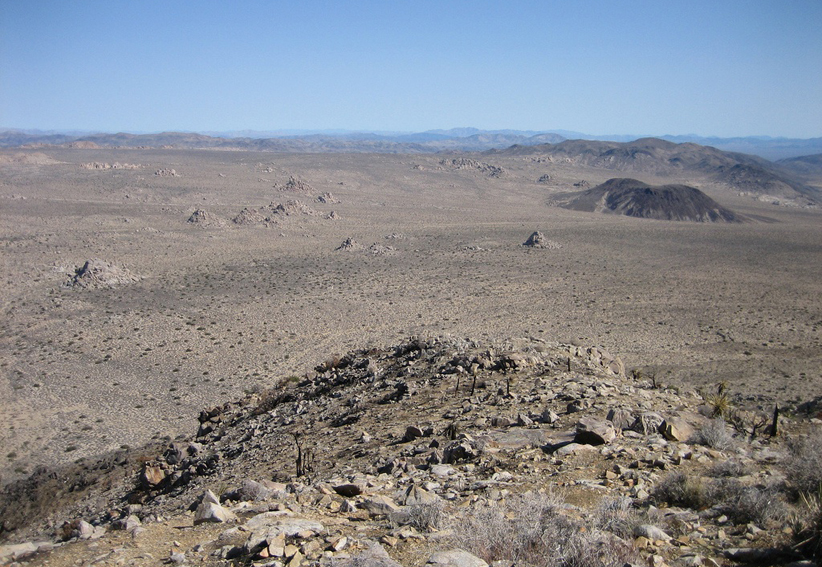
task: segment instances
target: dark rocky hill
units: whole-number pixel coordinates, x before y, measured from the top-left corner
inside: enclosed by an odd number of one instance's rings
[[[723,207],[699,190],[685,185],[674,185],[652,186],[635,179],[625,178],[613,178],[600,185],[582,192],[568,202],[564,207],[575,210],[618,214],[635,217],[662,220],[706,222],[741,222],[744,218]]]

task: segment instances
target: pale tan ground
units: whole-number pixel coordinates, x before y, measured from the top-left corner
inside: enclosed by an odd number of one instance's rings
[[[611,171],[583,170],[517,157],[473,156],[508,170],[501,179],[438,165],[443,156],[375,155],[282,155],[261,153],[155,150],[37,150],[58,163],[39,157],[0,164],[0,299],[0,472],[3,484],[43,464],[54,464],[157,438],[191,432],[199,409],[233,399],[283,376],[303,373],[332,354],[372,344],[392,344],[411,334],[450,334],[480,338],[526,336],[601,345],[621,356],[628,368],[643,367],[664,382],[714,385],[727,379],[731,390],[761,404],[806,402],[822,395],[822,212],[766,205],[697,180],[630,175],[649,182],[691,182],[737,212],[769,217],[777,222],[719,225],[662,222],[569,211],[548,206],[551,196],[584,179],[592,185],[618,175]],[[234,226],[207,229],[185,222],[196,207],[230,220],[239,210],[297,198],[319,213],[315,216],[289,217],[276,227]],[[94,290],[63,287],[76,267],[95,256],[123,266],[145,279],[125,287]],[[348,236],[367,246],[375,242],[397,248],[391,256],[334,250]],[[282,194],[272,187],[294,175],[315,188],[311,195]],[[558,250],[531,250],[519,246],[536,229],[563,246]],[[144,164],[138,170],[87,170],[79,164],[93,161]],[[323,205],[312,200],[328,190],[343,202]],[[154,176],[160,168],[174,168],[181,177]],[[544,172],[553,175],[551,184],[535,183]],[[322,218],[334,209],[339,220]]]

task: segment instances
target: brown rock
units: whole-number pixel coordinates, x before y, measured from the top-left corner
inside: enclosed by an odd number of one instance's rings
[[[609,443],[616,438],[616,432],[613,426],[610,422],[590,417],[584,417],[577,422],[576,427],[576,435],[574,439],[575,443],[591,445],[600,445]]]

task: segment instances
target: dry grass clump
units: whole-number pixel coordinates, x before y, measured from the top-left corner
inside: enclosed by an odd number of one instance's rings
[[[689,441],[695,443],[719,450],[725,450],[730,449],[735,445],[735,441],[727,426],[723,418],[717,418],[710,421],[696,432]]]
[[[493,506],[474,506],[465,511],[462,517],[455,519],[453,529],[455,544],[473,553],[489,563],[500,560],[529,567],[620,567],[638,557],[634,548],[611,532],[598,528],[594,525],[586,526],[563,512],[563,500],[556,495],[529,492]],[[603,516],[614,515],[610,520],[603,520],[603,527],[610,522],[617,526],[620,522],[616,518],[624,512],[621,503]]]

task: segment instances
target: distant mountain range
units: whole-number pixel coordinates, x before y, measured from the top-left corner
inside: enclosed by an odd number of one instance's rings
[[[432,130],[416,133],[389,132],[315,131],[247,131],[194,133],[189,132],[135,133],[103,133],[68,131],[45,131],[10,129],[0,130],[0,147],[42,146],[47,145],[83,147],[166,148],[191,149],[240,149],[281,152],[369,152],[392,153],[427,153],[443,151],[481,151],[506,148],[513,145],[530,146],[548,143],[556,144],[567,139],[630,142],[636,140],[637,136],[595,136],[568,131],[481,130],[474,128],[456,128],[448,130]],[[661,136],[657,138],[677,143],[694,143],[723,150],[756,155],[770,160],[785,159],[822,153],[822,138],[798,139],[758,137],[723,138],[687,135],[683,136]]]

